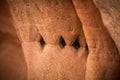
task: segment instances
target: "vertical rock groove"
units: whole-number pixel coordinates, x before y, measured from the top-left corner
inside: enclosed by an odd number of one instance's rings
[[[101,16],[98,9],[96,7],[93,2],[94,1],[88,0],[73,0],[74,5],[78,15],[83,25],[83,28],[85,35],[89,50],[90,51],[88,56],[87,63],[86,76],[86,80],[99,80],[103,79],[110,80],[114,80],[116,79],[120,80],[120,78],[118,74],[120,73],[120,65],[119,60],[120,62],[120,57],[116,46],[113,41],[108,32],[104,26],[104,25],[102,21]],[[111,63],[110,61],[112,61],[112,65]],[[107,68],[109,67],[110,69]],[[111,75],[113,76],[110,76]]]

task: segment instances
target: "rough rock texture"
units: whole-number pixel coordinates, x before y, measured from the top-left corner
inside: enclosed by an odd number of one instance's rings
[[[110,2],[107,0],[93,0],[95,1],[89,0],[3,0],[5,1],[0,0],[0,7],[0,27],[0,59],[1,63],[0,64],[0,80],[120,80],[120,57],[118,49],[120,50],[119,37],[120,39],[119,28],[119,21],[116,19],[119,19],[119,5],[116,1]],[[108,2],[108,6],[104,4]],[[8,60],[13,62],[10,63],[9,64]],[[110,12],[105,14],[105,11]],[[7,45],[7,48],[3,47]],[[10,77],[4,77],[8,75]],[[6,66],[6,64],[9,65],[10,66]]]
[[[9,10],[9,7],[6,1],[4,0],[0,0],[0,80],[27,80],[27,68],[25,59],[22,49],[21,44],[18,38],[15,30],[14,27],[12,18],[10,14],[11,14]]]
[[[109,80],[113,80],[120,79],[119,72],[120,68],[120,59],[118,50],[105,27],[102,21],[99,11],[96,7],[92,1],[88,0],[74,0],[74,5],[75,3],[76,10],[80,19],[83,24],[83,28],[85,35],[86,39],[89,49],[89,54],[87,60],[86,76],[86,80],[102,80],[100,79]]]
[[[120,13],[119,15],[120,11],[120,7],[119,3],[120,5],[120,0],[116,1],[112,0],[94,0],[94,1],[96,5],[99,9],[103,18],[103,21],[105,26],[108,30],[111,36],[115,42],[117,47],[118,47],[120,53],[120,30],[119,32],[120,28]]]

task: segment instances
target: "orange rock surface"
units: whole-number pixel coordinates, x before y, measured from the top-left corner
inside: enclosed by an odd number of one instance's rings
[[[120,52],[119,54],[120,48],[120,31],[119,33],[120,27],[119,10],[120,6],[119,5],[120,1],[104,0],[1,0],[0,3],[0,80],[120,80]]]

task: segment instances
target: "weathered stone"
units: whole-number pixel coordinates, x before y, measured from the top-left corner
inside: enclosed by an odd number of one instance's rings
[[[4,0],[0,0],[0,80],[27,80],[27,67],[24,55],[22,49],[21,44],[16,33],[13,22],[11,15],[11,12],[8,10],[10,10],[8,5],[6,1]]]
[[[6,0],[4,1],[0,0],[0,12],[1,10],[0,17],[0,24],[5,28],[0,27],[0,58],[1,62],[0,69],[1,71],[0,76],[0,80],[120,80],[120,57],[118,49],[120,50],[119,43],[119,26],[119,16],[118,12],[120,7],[116,1],[112,1],[108,2],[104,0],[99,1],[97,0],[91,1],[93,0]],[[13,63],[6,62],[9,60],[13,62]],[[114,29],[114,25],[118,30]],[[110,12],[105,14],[105,11]],[[108,3],[107,7],[105,4]],[[11,66],[6,66],[6,64],[9,65]],[[9,46],[6,48],[5,46]],[[10,57],[13,56],[13,58]]]

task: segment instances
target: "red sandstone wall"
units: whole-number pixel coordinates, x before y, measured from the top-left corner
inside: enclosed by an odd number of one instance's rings
[[[21,45],[16,33],[16,31],[14,27],[13,22],[10,11],[9,12],[9,7],[6,1],[5,0],[1,0],[0,3],[0,80],[27,80],[27,69],[25,60]]]
[[[119,54],[118,49],[120,50],[119,45],[119,27],[116,26],[119,25],[119,14],[117,14],[119,11],[117,4],[117,2],[109,2],[103,0],[99,1],[97,0],[91,1],[93,0],[34,0],[36,1],[28,0],[9,0],[3,1],[1,0],[0,3],[0,73],[0,80],[58,80],[119,80],[120,78],[119,73],[120,75],[120,58]],[[113,17],[106,15],[109,13],[105,13],[103,9],[106,9]],[[111,8],[116,6],[117,8],[118,9]],[[107,6],[105,5],[101,7],[106,2]],[[115,3],[116,5],[111,5]],[[117,28],[112,28],[115,26]],[[112,22],[112,24],[109,23]]]

